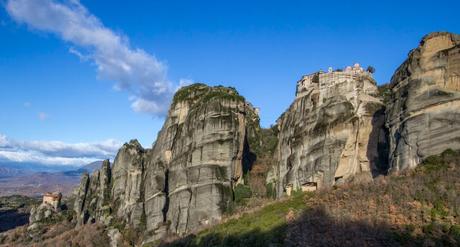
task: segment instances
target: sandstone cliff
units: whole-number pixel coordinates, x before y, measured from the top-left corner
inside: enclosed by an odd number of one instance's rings
[[[303,77],[297,84],[296,98],[289,108],[278,120],[276,125],[269,129],[260,129],[257,111],[232,88],[210,87],[203,84],[196,84],[183,88],[176,93],[164,125],[152,147],[145,149],[135,140],[125,144],[119,151],[112,166],[106,160],[101,169],[83,177],[77,190],[74,208],[79,224],[98,221],[108,225],[116,233],[125,229],[136,229],[145,242],[155,241],[169,234],[182,235],[220,221],[224,212],[230,207],[235,199],[237,184],[244,182],[250,186],[249,195],[278,197],[291,194],[293,190],[311,191],[345,183],[367,181],[390,170],[394,172],[417,165],[428,156],[436,155],[447,149],[460,149],[460,36],[448,33],[433,33],[424,38],[419,47],[411,51],[407,60],[398,69],[384,92],[385,106],[370,69],[365,71],[357,64],[342,70],[319,72]]]
[[[235,185],[242,182],[244,169],[247,165],[248,145],[248,130],[253,130],[254,124],[258,124],[258,117],[254,108],[249,104],[233,88],[211,87],[201,84],[195,84],[179,90],[175,96],[164,125],[151,149],[145,149],[135,140],[124,145],[119,151],[111,168],[106,160],[102,169],[82,178],[74,208],[82,224],[91,221],[101,221],[108,225],[123,225],[142,230],[148,242],[161,238],[165,233],[182,234],[219,221],[226,210],[233,200],[233,189]]]
[[[76,212],[78,224],[83,224],[87,222],[95,222],[96,220],[103,221],[110,220],[110,197],[111,175],[111,171],[109,161],[105,160],[99,170],[95,170],[91,176],[88,174],[83,174],[80,184],[75,193],[74,210]]]
[[[296,99],[289,108],[278,120],[279,134],[279,140],[275,155],[277,163],[273,168],[266,182],[276,185],[277,195],[290,194],[292,190],[300,190],[308,191],[323,187],[327,187],[356,179],[370,179],[381,172],[385,168],[378,165],[386,163],[379,160],[386,156],[385,152],[386,138],[384,126],[384,107],[377,95],[378,90],[370,72],[364,70],[357,64],[353,67],[348,67],[344,70],[332,71],[326,73],[320,72],[305,76],[297,83]]]
[[[425,157],[438,154],[447,149],[460,149],[460,36],[443,32],[429,34],[423,38],[419,46],[410,52],[408,59],[398,68],[391,81],[391,91],[389,105],[386,112],[386,123],[390,131],[390,161],[391,171],[396,172],[403,169],[416,167]]]

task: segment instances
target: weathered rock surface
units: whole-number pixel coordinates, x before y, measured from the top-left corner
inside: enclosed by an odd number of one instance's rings
[[[425,158],[431,155],[436,155],[447,149],[460,149],[460,35],[442,32],[429,34],[423,38],[419,46],[410,52],[408,59],[398,68],[391,80],[391,91],[389,105],[386,112],[386,123],[390,132],[390,164],[392,173],[405,169],[415,167]]]
[[[356,179],[370,179],[382,170],[379,160],[384,154],[386,142],[384,124],[384,107],[377,95],[378,91],[371,74],[356,64],[353,68],[348,67],[343,71],[330,71],[326,73],[320,72],[305,76],[297,83],[296,100],[278,120],[279,132],[279,141],[275,154],[277,162],[270,174],[267,182],[276,184],[277,195],[290,194],[290,190],[313,190]]]
[[[111,218],[110,214],[111,210],[110,206],[111,202],[110,198],[111,178],[111,170],[109,161],[105,160],[102,165],[101,169],[94,171],[91,176],[87,173],[83,175],[79,186],[76,191],[74,206],[74,210],[77,216],[77,223],[81,225],[87,223],[88,221],[93,222],[97,220],[103,222],[109,222]]]
[[[118,229],[109,229],[107,234],[110,240],[110,245],[111,247],[115,247],[122,246],[122,236]]]
[[[233,199],[233,186],[243,180],[243,170],[247,146],[247,125],[259,121],[255,109],[249,104],[232,88],[218,87],[209,87],[203,84],[195,84],[178,90],[164,125],[151,149],[145,149],[135,140],[124,145],[118,152],[111,170],[107,160],[104,167],[90,176],[83,176],[76,196],[75,211],[80,217],[79,222],[84,223],[95,220],[109,224],[113,221],[143,230],[147,242],[159,239],[166,233],[183,234],[218,221]]]
[[[366,181],[390,170],[395,171],[416,166],[420,161],[429,156],[439,154],[448,148],[460,150],[460,39],[458,35],[443,33],[435,33],[425,37],[418,48],[411,52],[407,61],[403,63],[392,78],[389,93],[385,93],[385,107],[370,70],[365,71],[357,64],[344,70],[319,72],[303,77],[297,84],[296,99],[289,108],[278,120],[276,127],[264,130],[260,128],[256,110],[232,88],[218,87],[209,87],[203,84],[195,84],[181,89],[176,93],[164,125],[151,149],[145,149],[135,140],[125,144],[118,153],[112,167],[106,160],[102,167],[91,175],[84,175],[76,192],[74,208],[79,224],[98,221],[108,225],[115,245],[126,228],[136,230],[145,242],[155,241],[169,234],[182,235],[220,221],[223,214],[235,198],[235,186],[244,181],[243,176],[254,163],[257,169],[248,175],[258,176],[248,184],[261,188],[253,191],[255,195],[273,194],[273,187],[278,198],[295,190],[309,191],[344,183]]]
[[[179,234],[212,223],[218,222],[231,201],[233,196],[232,189],[234,184],[241,182],[243,175],[243,158],[248,111],[253,111],[252,107],[245,102],[243,98],[234,91],[226,88],[216,88],[209,92],[209,88],[202,86],[193,90],[193,94],[174,104],[170,113],[171,118],[167,121],[163,129],[160,133],[159,140],[166,140],[156,144],[153,150],[153,157],[163,157],[158,162],[167,164],[167,168],[169,203],[166,218],[171,221],[171,230]],[[146,195],[151,189],[146,185]]]
[[[35,237],[39,236],[44,225],[50,224],[61,221],[63,217],[61,207],[57,207],[57,208],[52,205],[48,203],[42,203],[39,205],[33,206],[30,211],[29,221],[29,225],[27,228],[29,235]]]
[[[120,149],[114,161],[112,171],[113,178],[112,193],[112,199],[116,216],[124,218],[128,222],[129,222],[135,227],[139,226],[141,217],[143,213],[143,191],[141,187],[142,185],[144,173],[144,157],[145,151],[137,140],[132,140]]]
[[[51,205],[47,204],[41,204],[39,205],[31,208],[29,219],[29,230],[33,229],[36,227],[37,223],[41,222],[47,219],[50,219],[53,215],[57,213],[57,212]]]

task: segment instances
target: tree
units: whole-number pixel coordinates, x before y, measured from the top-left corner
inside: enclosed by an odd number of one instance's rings
[[[375,73],[375,68],[372,66],[368,66],[366,70],[367,71],[370,73],[373,73],[371,74]]]

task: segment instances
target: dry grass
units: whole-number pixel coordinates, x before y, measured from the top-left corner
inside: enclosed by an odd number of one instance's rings
[[[286,200],[272,203],[253,212],[241,213],[236,217],[231,217],[223,223],[179,240],[164,242],[162,246],[328,246],[460,246],[460,153],[449,151],[438,157],[430,157],[418,169],[396,176],[381,177],[371,183],[350,185],[305,195],[296,195]]]
[[[100,247],[109,246],[109,239],[105,227],[99,224],[84,225],[84,226],[75,228],[75,225],[68,223],[58,223],[43,228],[39,237],[31,237],[27,231],[27,227],[20,227],[4,233],[0,243],[0,247],[15,246],[22,246],[45,247],[57,246],[82,247]]]
[[[34,244],[31,246],[38,247],[56,246],[95,247],[100,247],[109,246],[110,241],[108,237],[104,226],[99,224],[90,224],[75,228],[61,233],[52,238],[47,239],[40,243]],[[56,229],[57,233],[59,233],[59,229]]]
[[[308,246],[460,246],[460,152],[447,151],[439,156],[430,157],[417,169],[395,176],[381,177],[369,183],[348,185],[307,194],[295,193],[292,197],[279,201],[272,201],[260,198],[251,198],[232,215],[225,218],[222,223],[180,239],[173,236],[163,241],[162,246]],[[76,228],[69,222],[63,222],[46,227],[38,240],[29,238],[24,226],[8,232],[0,239],[4,246],[109,246],[109,241],[106,230],[103,226],[96,224]]]
[[[370,184],[362,184],[345,186],[325,193],[318,193],[313,197],[307,199],[306,203],[311,209],[306,211],[294,224],[290,224],[286,241],[286,245],[297,246],[396,246],[400,245],[415,246],[460,246],[460,154],[446,152],[441,156],[428,158],[418,169],[396,176],[383,177]]]

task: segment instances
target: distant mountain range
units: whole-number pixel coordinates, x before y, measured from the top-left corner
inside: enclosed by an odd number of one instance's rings
[[[103,161],[97,161],[90,163],[78,169],[79,171],[91,173],[95,170],[101,168]]]
[[[66,195],[70,194],[75,186],[79,184],[81,174],[85,172],[91,173],[102,165],[102,161],[97,161],[78,168],[71,166],[47,166],[39,164],[25,163],[18,164],[4,163],[0,163],[0,196],[16,195],[15,194],[35,197],[36,196],[41,196],[43,193],[53,191],[59,191]]]

